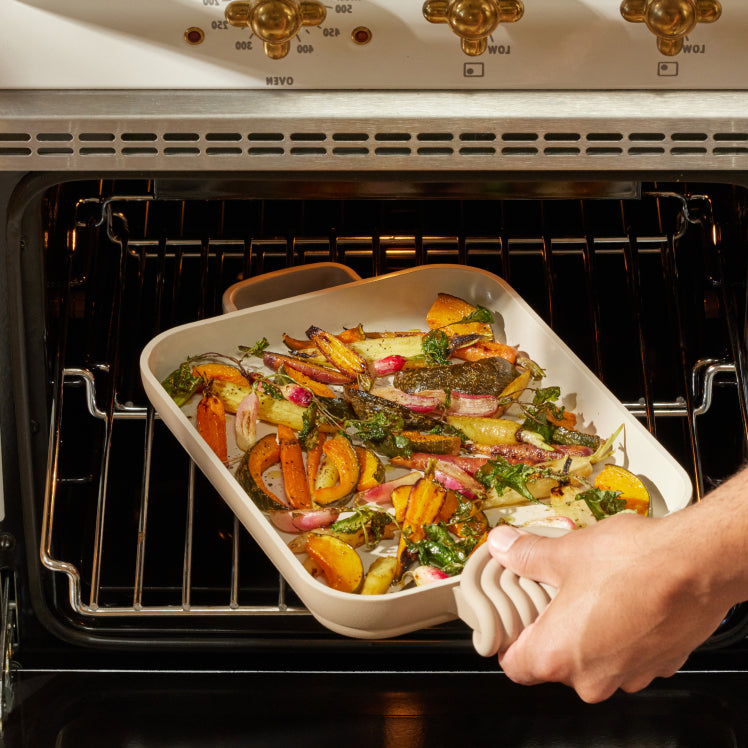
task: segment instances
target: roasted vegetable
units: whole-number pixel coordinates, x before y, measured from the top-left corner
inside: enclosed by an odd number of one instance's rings
[[[358,592],[362,584],[364,575],[363,564],[357,552],[352,547],[336,537],[329,535],[311,533],[307,538],[306,551],[323,571],[329,586],[336,590],[353,593]]]
[[[549,498],[554,490],[573,481],[577,478],[590,476],[592,469],[592,456],[588,457],[566,457],[562,459],[536,465],[512,464],[500,457],[489,462],[476,472],[475,478],[487,488],[486,498],[483,503],[484,508],[517,504]]]
[[[582,446],[595,450],[602,444],[602,440],[599,436],[582,432],[562,426],[557,426],[552,429],[549,443],[554,444],[572,446]]]
[[[620,492],[613,490],[608,490],[597,488],[592,488],[581,492],[575,497],[578,502],[584,501],[584,502],[598,521],[626,510],[626,500],[620,497]]]
[[[650,495],[643,482],[635,475],[623,467],[611,464],[604,467],[594,480],[594,488],[619,492],[619,498],[625,501],[625,508],[646,516],[650,513]]]
[[[406,506],[403,526],[396,556],[398,563],[395,578],[399,579],[405,570],[411,553],[408,545],[423,539],[425,535],[424,527],[436,521],[439,516],[446,498],[447,492],[445,488],[427,477],[423,477],[411,488]]]
[[[395,520],[401,523],[405,520],[405,514],[409,495],[413,484],[404,484],[396,487],[392,490],[390,500],[395,511]],[[419,474],[418,479],[422,478]]]
[[[367,362],[348,345],[332,334],[313,325],[308,328],[306,332],[307,337],[311,340],[329,362],[336,368],[348,376],[353,380],[370,385]]]
[[[361,595],[385,594],[393,583],[397,567],[397,560],[393,557],[387,556],[376,558],[367,572],[361,590]]]
[[[392,424],[392,431],[396,428],[396,423],[402,424],[398,428],[425,431],[444,430],[444,425],[438,420],[427,415],[415,412],[400,404],[368,392],[350,387],[346,387],[344,391],[345,397],[350,404],[357,418],[364,422],[382,413]],[[452,429],[452,433],[456,434],[456,430]]]
[[[161,384],[179,408],[185,405],[200,388],[204,381],[198,376],[193,375],[192,371],[192,367],[189,362],[185,362],[163,380]]]
[[[304,415],[307,409],[283,398],[274,397],[264,392],[257,391],[258,401],[258,418],[263,421],[274,424],[283,424],[296,431],[301,431],[304,426]],[[228,382],[214,381],[211,386],[211,390],[223,403],[227,413],[236,413],[245,397],[251,393],[251,388],[237,385]]]
[[[501,444],[517,444],[516,435],[520,428],[520,424],[509,419],[503,419],[483,417],[455,416],[448,416],[447,423],[462,432],[469,440],[478,444],[490,445]]]
[[[213,362],[199,365],[192,367],[192,375],[198,377],[207,383],[217,380],[229,382],[239,385],[246,386],[250,384],[248,379],[244,375],[237,367],[226,364]]]
[[[434,454],[447,455],[458,455],[461,447],[461,438],[455,435],[434,433],[424,433],[405,430],[398,435],[408,440],[408,452],[429,452]]]
[[[299,370],[292,368],[285,369],[285,366],[282,370],[283,373],[291,378],[298,384],[304,387],[317,396],[327,398],[335,398],[336,396],[333,390],[328,386],[322,382],[316,381]]]
[[[409,488],[423,476],[420,473],[415,471],[386,482],[385,482],[361,492],[357,496],[357,501],[362,504],[367,503],[385,503],[390,501],[394,501],[393,496],[394,491],[401,487]]]
[[[420,564],[438,569],[442,571],[450,577],[461,573],[469,556],[480,541],[478,537],[458,538],[451,534],[443,522],[425,525],[423,529],[423,536],[417,540],[412,540],[407,543],[409,552],[418,558]]]
[[[281,368],[298,370],[313,380],[327,384],[347,384],[354,381],[354,377],[338,369],[311,362],[301,358],[272,352],[265,352],[263,359],[264,365],[276,372]]]
[[[294,431],[281,423],[278,427],[278,442],[280,450],[280,459],[286,497],[292,507],[298,509],[306,509],[312,507],[311,495],[307,481],[304,461],[301,447]]]
[[[512,464],[520,463],[536,464],[562,458],[566,456],[575,457],[585,457],[593,455],[593,450],[587,447],[560,445],[553,445],[552,452],[531,444],[515,443],[484,445],[473,443],[468,445],[468,449],[476,455],[485,455],[489,457],[502,457]]]
[[[369,364],[393,356],[399,356],[405,359],[410,359],[418,357],[422,354],[422,333],[393,337],[369,338],[349,343],[350,348]]]
[[[259,398],[255,390],[251,390],[249,394],[242,399],[236,411],[234,422],[234,427],[236,443],[237,447],[242,451],[246,451],[253,445],[256,440],[257,432],[257,423],[259,416]]]
[[[363,535],[362,541],[368,549],[374,549],[382,539],[393,537],[395,526],[393,515],[380,509],[369,507],[357,507],[350,515],[336,521],[331,528],[336,535],[357,533],[360,529]]]
[[[356,488],[357,491],[361,492],[380,484],[384,481],[385,473],[384,465],[376,453],[372,450],[364,447],[357,446],[354,448],[359,464],[359,476]]]
[[[322,505],[327,505],[341,500],[354,491],[359,477],[359,463],[355,452],[347,437],[339,435],[325,441],[323,448],[324,456],[335,465],[339,476],[338,485],[315,489],[312,497],[315,503]]]
[[[451,365],[426,367],[417,369],[404,369],[394,375],[393,385],[405,391],[415,393],[425,390],[441,389],[447,391],[455,390],[469,394],[499,394],[518,376],[518,372],[512,364],[500,357],[492,357],[473,362]]]
[[[307,484],[311,495],[316,485],[316,478],[322,460],[324,443],[327,437],[325,433],[319,432],[317,438],[316,442],[312,448],[308,450],[307,455],[306,468]]]
[[[452,351],[452,357],[461,359],[467,361],[476,361],[485,358],[495,357],[497,356],[505,359],[512,364],[516,364],[517,354],[517,350],[515,347],[493,341],[483,341],[481,340],[469,346],[458,348]]]
[[[256,442],[254,446],[246,452],[240,464],[236,474],[236,478],[261,511],[287,510],[288,506],[277,496],[268,489],[263,480],[263,473],[270,467],[280,462],[280,447],[274,434],[269,434]]]
[[[424,471],[424,472],[429,468],[429,464],[439,460],[453,463],[469,474],[472,475],[490,459],[486,456],[448,455],[439,455],[431,453],[414,452],[410,457],[396,457],[390,459],[391,464],[398,465]]]
[[[490,322],[492,318],[488,310],[477,307],[462,299],[446,293],[439,293],[426,315],[427,324],[432,329],[441,328],[450,336],[472,334],[476,334],[490,338],[494,337]]]
[[[196,425],[199,433],[222,462],[228,462],[228,452],[225,409],[221,400],[210,392],[206,392],[199,402],[196,412]]]

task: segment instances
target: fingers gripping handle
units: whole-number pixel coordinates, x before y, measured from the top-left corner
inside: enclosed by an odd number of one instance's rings
[[[485,657],[493,656],[506,649],[516,640],[523,628],[531,624],[548,604],[555,593],[555,589],[523,577],[519,577],[492,558],[487,545],[483,544],[471,556],[462,572],[460,584],[454,591],[459,617],[473,629],[473,645],[478,654]],[[559,530],[551,532],[551,528],[526,528],[544,535],[559,535]]]

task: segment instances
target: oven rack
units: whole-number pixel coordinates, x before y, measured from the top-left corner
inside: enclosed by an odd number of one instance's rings
[[[191,584],[192,570],[191,551],[194,529],[195,464],[191,461],[188,469],[186,510],[187,518],[183,553],[184,563],[181,605],[143,605],[143,566],[146,549],[146,528],[148,517],[150,452],[146,450],[144,461],[143,489],[140,499],[140,524],[137,540],[137,574],[133,584],[131,606],[99,606],[100,557],[104,546],[104,522],[97,521],[93,545],[97,550],[91,575],[91,596],[87,603],[83,599],[79,569],[54,557],[52,529],[55,523],[55,508],[52,496],[47,511],[42,550],[43,563],[51,570],[65,573],[69,578],[71,606],[76,612],[90,616],[168,615],[294,615],[309,614],[303,606],[289,605],[286,599],[288,591],[285,581],[279,576],[278,600],[275,605],[241,605],[238,601],[239,574],[238,570],[239,540],[242,531],[237,518],[233,519],[232,560],[230,592],[225,605],[192,605],[191,600]],[[111,416],[98,404],[94,373],[85,369],[65,369],[60,408],[64,402],[64,391],[70,388],[83,387],[89,416],[106,423],[108,432],[121,420],[136,420],[144,426],[146,444],[150,444],[153,437],[153,422],[158,416],[151,406],[141,407],[116,403]],[[735,382],[735,367],[732,363],[700,361],[692,374],[694,382],[700,381],[702,389],[691,415],[694,420],[708,412],[713,402],[715,385],[719,377]],[[682,397],[670,402],[654,402],[651,406],[656,418],[685,418],[689,416],[687,406]],[[623,404],[631,413],[640,418],[646,418],[647,406],[643,401]],[[97,514],[100,518],[106,510],[106,483],[101,481],[97,500],[98,508]],[[55,480],[59,483],[78,482],[82,478],[58,475]],[[700,453],[698,437],[694,448]]]
[[[148,267],[161,267],[154,324],[126,357],[111,342],[127,337],[121,313],[107,323],[112,332],[104,355],[88,350],[86,362],[68,362],[66,328],[57,341],[55,382],[41,538],[41,559],[46,568],[67,578],[67,606],[86,619],[216,620],[231,630],[230,621],[256,617],[277,620],[310,618],[308,612],[273,568],[271,582],[258,590],[246,581],[245,557],[251,540],[233,516],[221,531],[228,545],[229,563],[206,586],[192,557],[203,528],[195,510],[202,489],[199,472],[189,460],[180,467],[177,509],[171,514],[174,519],[170,565],[179,581],[150,584],[147,561],[163,541],[163,522],[153,529],[154,498],[160,491],[153,485],[154,447],[166,440],[157,415],[131,381],[139,349],[157,332],[184,321],[168,315],[169,274],[163,269],[172,262],[185,277],[188,265],[201,278],[200,295],[191,314],[205,317],[220,312],[220,294],[237,273],[253,274],[300,262],[333,261],[350,263],[363,277],[423,263],[458,262],[488,269],[511,280],[522,277],[517,268],[538,260],[543,265],[541,311],[553,327],[564,314],[557,270],[569,258],[580,263],[586,288],[593,287],[598,266],[609,256],[625,269],[625,285],[634,296],[642,292],[641,266],[654,261],[665,279],[666,305],[679,328],[674,333],[680,373],[673,380],[674,396],[659,398],[645,368],[651,349],[647,322],[636,304],[634,341],[642,390],[637,397],[622,398],[625,406],[657,436],[671,437],[670,422],[686,441],[679,454],[693,476],[696,498],[702,497],[711,474],[699,424],[717,411],[745,412],[740,355],[708,355],[689,362],[681,342],[688,337],[677,280],[681,255],[697,233],[702,252],[718,259],[714,287],[720,307],[727,310],[730,352],[740,351],[735,322],[716,247],[720,235],[710,221],[709,199],[702,195],[686,199],[680,194],[660,191],[649,198],[660,223],[669,222],[671,229],[637,235],[632,229],[595,236],[586,231],[560,234],[543,225],[526,235],[453,235],[424,233],[297,235],[284,237],[266,232],[250,238],[152,236],[146,221],[133,220],[122,207],[152,203],[150,195],[107,199],[100,219],[76,222],[75,252],[67,251],[67,283],[61,290],[57,308],[71,312],[61,327],[73,327],[88,307],[79,298],[80,290],[93,286],[96,280],[80,270],[79,248],[87,244],[113,252],[119,272],[114,307],[121,309],[135,286],[138,299],[149,282]],[[107,579],[106,564],[122,548],[119,536],[112,551],[110,514],[118,509],[111,492],[119,487],[112,475],[119,432],[125,428],[142,448],[129,478],[135,488],[128,496],[136,526],[131,527],[128,578],[113,583]],[[69,418],[78,425],[82,417],[96,424],[98,464],[90,471],[76,472],[66,467],[64,457],[70,437]],[[85,559],[66,554],[63,517],[76,491],[85,489],[93,516],[87,529]],[[593,370],[602,375],[598,342],[605,336],[598,309],[593,306],[589,323],[595,343],[589,353]],[[624,215],[627,209],[622,200],[618,209]]]

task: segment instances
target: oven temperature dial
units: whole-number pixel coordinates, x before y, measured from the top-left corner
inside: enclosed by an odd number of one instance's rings
[[[289,53],[291,41],[302,26],[317,26],[325,20],[326,14],[325,6],[316,0],[252,0],[237,0],[226,7],[225,17],[229,24],[236,27],[249,27],[263,42],[265,54],[272,59],[281,59]]]
[[[663,55],[672,56],[677,54],[682,50],[684,37],[692,31],[697,23],[711,23],[719,19],[722,9],[719,0],[623,0],[620,8],[623,18],[630,22],[643,22],[657,37],[657,47]]]
[[[455,34],[460,37],[462,50],[466,55],[475,56],[482,54],[487,46],[487,39],[501,22],[514,22],[520,20],[524,12],[523,0],[426,0],[423,6],[423,16],[432,23],[447,23]]]

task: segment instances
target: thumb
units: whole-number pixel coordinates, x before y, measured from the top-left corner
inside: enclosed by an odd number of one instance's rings
[[[536,534],[521,530],[509,525],[500,525],[491,530],[487,539],[489,554],[503,566],[518,575],[538,581],[556,585],[557,581],[557,569],[552,557],[554,545],[552,538],[543,538]]]

